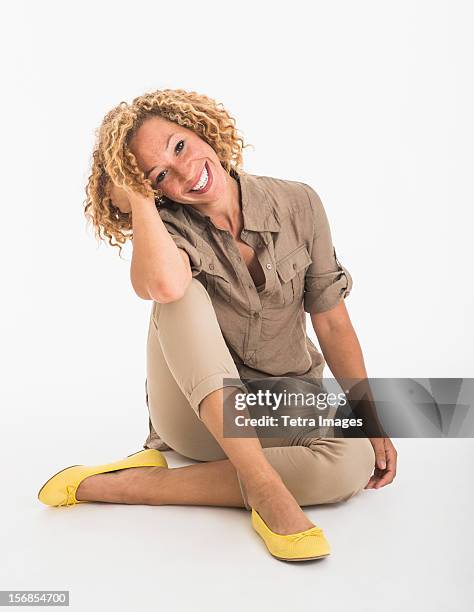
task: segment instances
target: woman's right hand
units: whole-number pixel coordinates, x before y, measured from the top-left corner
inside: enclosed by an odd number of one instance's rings
[[[123,213],[130,213],[132,209],[128,193],[122,188],[117,186],[113,183],[111,188],[109,192],[109,196],[113,205],[119,209]]]

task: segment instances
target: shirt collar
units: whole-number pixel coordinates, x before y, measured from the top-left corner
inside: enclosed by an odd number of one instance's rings
[[[261,232],[263,231],[278,232],[281,230],[280,222],[275,214],[267,196],[266,192],[257,175],[253,175],[242,170],[238,172],[232,169],[230,174],[239,182],[240,188],[242,205],[243,225],[245,230]],[[208,220],[208,216],[190,206],[185,209],[192,211],[198,219],[204,221]],[[170,208],[175,210],[183,205],[170,201],[168,201],[164,208]]]
[[[242,207],[242,211],[245,229],[255,231],[261,231],[280,232],[280,223],[274,213],[264,189],[259,180],[258,176],[250,174],[244,171],[234,172],[241,187]]]

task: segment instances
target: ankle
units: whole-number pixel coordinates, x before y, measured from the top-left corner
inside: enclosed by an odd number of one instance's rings
[[[292,496],[279,476],[277,478],[257,479],[244,483],[247,494],[247,501],[251,507],[256,507],[267,502],[273,498],[281,498],[290,497]]]
[[[247,489],[270,489],[274,487],[284,486],[280,474],[270,465],[261,467],[257,469],[253,469],[249,472],[245,472],[241,470],[238,470],[239,477],[245,485]]]

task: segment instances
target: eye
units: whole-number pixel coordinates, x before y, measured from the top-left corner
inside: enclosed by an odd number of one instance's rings
[[[166,172],[160,172],[155,180],[155,184],[157,184],[163,180],[165,175],[166,175]]]
[[[176,144],[175,149],[176,154],[180,153],[184,147],[184,140],[181,140]],[[161,172],[157,177],[155,181],[155,184],[157,184],[163,180],[166,175],[166,172]]]

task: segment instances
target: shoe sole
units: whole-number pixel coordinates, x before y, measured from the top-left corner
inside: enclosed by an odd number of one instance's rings
[[[271,555],[275,558],[279,560],[291,562],[296,561],[294,562],[305,561],[314,560],[326,557],[330,555],[330,553],[326,554],[312,557],[298,558],[285,558],[274,555]]]
[[[60,470],[48,479],[44,484],[39,491],[37,495],[38,500],[41,501],[40,499],[40,495],[42,491],[50,481],[62,472],[72,467],[76,467],[84,465],[82,464],[76,464],[69,466]],[[143,451],[138,451],[136,452],[131,454],[127,456],[127,458],[135,455]],[[142,449],[145,450],[147,449]]]

